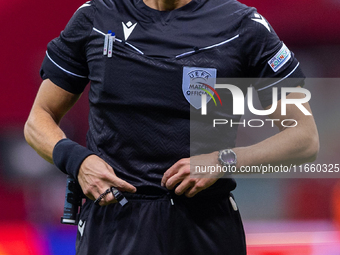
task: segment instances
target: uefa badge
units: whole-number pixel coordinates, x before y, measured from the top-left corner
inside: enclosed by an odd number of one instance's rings
[[[209,94],[208,99],[207,97],[207,102],[209,102],[214,94],[213,89],[214,91],[216,80],[216,73],[217,73],[216,69],[212,68],[188,67],[183,67],[183,73],[182,90],[184,95],[187,100],[194,108],[199,109],[202,107],[201,100],[202,94]]]

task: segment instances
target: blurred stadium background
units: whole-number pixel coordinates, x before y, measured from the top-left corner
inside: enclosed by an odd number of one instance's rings
[[[0,0],[0,68],[1,72],[0,81],[0,173],[0,255],[61,255],[74,254],[74,244],[76,233],[76,227],[59,225],[63,208],[66,178],[53,166],[45,162],[24,142],[23,127],[36,93],[40,84],[39,69],[45,53],[47,43],[59,34],[73,13],[84,2],[80,0],[41,1]],[[340,179],[332,179],[240,179],[235,193],[244,221],[247,238],[249,255],[340,255]],[[308,77],[329,78],[339,78],[340,68],[340,0],[276,0],[246,0],[241,2],[256,7],[261,14],[267,18],[286,45],[295,53]],[[339,163],[340,147],[339,131],[340,87],[336,85],[338,80],[329,80],[332,85],[305,87],[311,90],[313,98],[311,102],[320,133],[321,151],[317,163]],[[62,125],[68,136],[85,145],[88,109],[86,92],[79,102],[65,118]],[[244,130],[240,130],[238,144],[253,143],[262,138],[263,134],[250,134]]]

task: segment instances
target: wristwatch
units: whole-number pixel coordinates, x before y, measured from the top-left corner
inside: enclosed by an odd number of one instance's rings
[[[218,159],[220,164],[223,166],[236,166],[237,161],[237,157],[235,152],[231,149],[223,149],[225,150],[220,150],[219,153]]]

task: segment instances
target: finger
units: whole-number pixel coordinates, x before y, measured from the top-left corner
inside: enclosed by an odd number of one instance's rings
[[[185,196],[189,198],[190,198],[194,197],[197,193],[201,191],[203,189],[199,190],[198,188],[194,187],[193,187],[189,189],[185,192]]]
[[[165,182],[165,187],[170,190],[174,189],[177,184],[181,182],[185,179],[185,176],[179,173],[176,174],[167,180],[166,184]]]
[[[165,184],[166,187],[171,190],[175,188],[176,185],[186,179],[186,178],[191,179],[190,176],[190,166],[186,165],[185,165],[180,168],[180,170],[176,174],[169,178]]]
[[[92,200],[96,201],[102,194],[106,192],[107,189],[103,187],[107,187],[108,186],[103,184],[105,183],[99,182],[98,182],[94,185],[90,185],[84,190],[83,191],[86,197],[87,197]]]
[[[189,179],[184,179],[181,183],[175,190],[175,194],[180,196],[181,195],[185,192],[191,189],[195,184],[195,180],[193,179],[187,178]]]
[[[177,163],[175,164],[168,169],[164,174],[161,181],[161,186],[164,187],[168,181],[168,179],[172,177],[174,175],[179,171],[178,165]]]
[[[98,196],[94,202],[97,206],[98,205],[102,206],[107,205],[111,203],[116,202],[115,199],[114,195],[112,193],[110,188],[108,188]]]
[[[185,194],[188,198],[192,198],[193,197],[199,192],[205,189],[205,186],[201,179],[200,181],[199,181],[191,188],[186,191]]]
[[[112,181],[112,186],[116,187],[118,190],[123,191],[129,192],[131,193],[135,193],[137,191],[136,187],[121,179],[115,176]]]
[[[98,195],[97,195],[95,200],[94,203],[95,205],[99,205],[100,202],[103,201],[103,200],[107,194],[108,194],[110,190],[108,189],[106,189],[106,191],[99,193],[100,192],[96,192],[100,194]]]
[[[119,201],[117,201],[111,191],[110,193],[105,196],[101,201],[99,204],[101,206],[106,206],[110,204],[116,203]]]
[[[185,158],[178,161],[165,172],[161,181],[161,186],[166,186],[166,182],[167,184],[169,178],[170,178],[179,172],[182,167],[186,165],[190,164],[190,160],[189,158]]]

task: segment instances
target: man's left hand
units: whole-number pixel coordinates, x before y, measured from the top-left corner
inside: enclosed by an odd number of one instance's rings
[[[218,152],[212,152],[214,153],[200,155],[182,159],[177,162],[164,173],[161,183],[161,185],[165,187],[170,190],[174,189],[177,184],[179,184],[175,190],[175,195],[180,195],[184,194],[190,198],[194,196],[199,192],[209,187],[215,183],[224,174],[218,172],[212,173],[204,172],[206,173],[198,172],[200,173],[195,172],[195,166],[199,166],[204,168],[206,166],[215,166],[220,163],[218,163]]]

